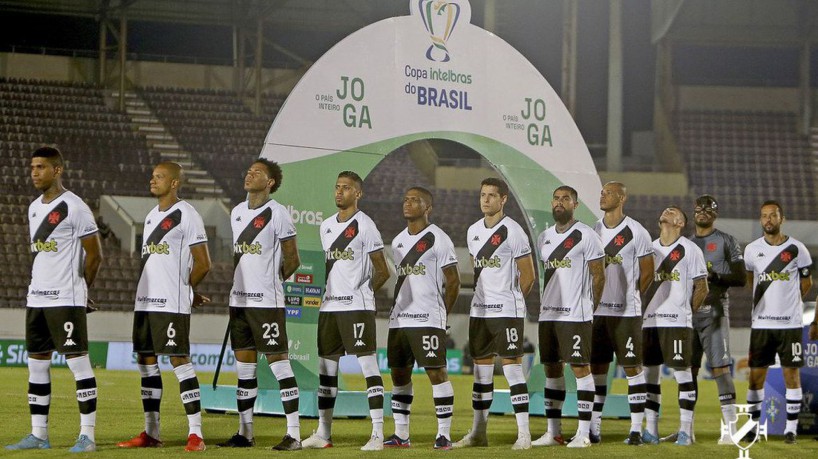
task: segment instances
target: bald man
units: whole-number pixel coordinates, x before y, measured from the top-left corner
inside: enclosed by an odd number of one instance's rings
[[[133,328],[133,345],[141,377],[141,390],[146,429],[136,437],[118,444],[122,448],[138,448],[163,446],[160,437],[159,410],[162,391],[162,381],[156,355],[168,355],[180,385],[180,395],[188,418],[189,430],[185,451],[205,451],[205,445],[202,435],[199,383],[190,359],[189,331],[191,310],[210,300],[194,290],[210,270],[211,264],[207,246],[207,238],[202,218],[190,204],[180,199],[178,195],[184,177],[181,165],[171,162],[162,162],[155,167],[150,182],[150,193],[157,198],[159,204],[149,212],[145,220],[141,253],[141,271],[137,287]]]

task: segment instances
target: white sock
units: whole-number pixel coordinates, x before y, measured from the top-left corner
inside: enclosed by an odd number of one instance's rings
[[[248,439],[254,439],[254,434],[253,424],[254,416],[254,405],[257,398],[258,391],[257,382],[257,363],[253,362],[243,362],[237,361],[236,366],[238,379],[237,396],[237,405],[239,413],[239,434]]]
[[[601,425],[602,413],[607,395],[607,374],[603,373],[604,374],[593,374],[593,378],[595,389],[593,408],[590,427],[590,432],[595,435],[599,435],[601,430]]]
[[[392,400],[391,404],[395,426],[395,434],[400,438],[404,440],[409,439],[409,430],[411,407],[413,399],[413,387],[411,381],[409,384],[401,386],[394,386],[392,392]]]
[[[593,403],[595,388],[593,375],[589,374],[583,377],[576,378],[577,396],[578,400],[577,404],[579,420],[577,434],[583,437],[587,437],[590,432],[590,427],[593,409]]]
[[[300,430],[299,410],[298,412],[300,392],[289,360],[282,360],[271,363],[269,366],[280,386],[280,396],[285,413],[287,424],[287,434],[297,440],[301,441]]]
[[[438,431],[436,437],[443,436],[451,441],[450,431],[453,412],[454,398],[453,386],[449,380],[440,384],[434,385],[432,387],[433,396],[438,424]]]
[[[332,421],[334,406],[338,388],[338,361],[319,357],[319,387],[318,392],[319,414],[319,419],[318,428],[316,434],[327,441],[331,438]]]
[[[679,387],[679,391],[678,395],[679,399],[680,415],[680,432],[684,432],[691,436],[692,431],[693,415],[696,399],[696,393],[691,370],[688,368],[683,370],[675,370],[673,374],[676,381]]]
[[[545,388],[545,408],[547,419],[547,431],[551,433],[554,437],[561,435],[561,412],[565,397],[565,381],[564,376],[557,378],[552,378],[546,377]],[[553,416],[549,416],[549,411],[553,412]],[[550,392],[552,395],[548,396]]]
[[[145,433],[155,439],[160,439],[160,415],[159,408],[163,390],[162,387],[161,373],[158,364],[147,365],[137,364],[142,380],[142,384],[141,391],[142,395],[145,420]],[[148,409],[144,409],[147,404],[154,405],[154,408]]]
[[[659,415],[661,403],[661,387],[660,383],[661,371],[659,366],[645,366],[646,380],[646,406],[645,410],[646,428],[647,432],[654,436],[658,436],[658,431]]]
[[[189,427],[189,435],[194,434],[203,439],[199,382],[192,364],[188,363],[175,367],[173,370],[180,384],[180,396],[187,415]]]
[[[489,409],[493,399],[493,395],[494,365],[475,364],[473,370],[474,378],[472,398],[473,416],[473,421],[472,432],[485,434],[489,415]]]
[[[366,381],[370,416],[372,421],[372,435],[377,437],[383,439],[383,412],[384,394],[383,381],[377,361],[376,355],[366,355],[357,357]]]
[[[28,358],[29,380],[29,387],[28,389],[29,405],[31,413],[32,434],[39,439],[46,440],[49,438],[48,429],[48,413],[51,397],[50,360],[40,360]],[[43,414],[32,414],[38,412]]]
[[[528,388],[521,364],[511,364],[502,366],[504,373],[509,385],[512,406],[514,410],[518,428],[518,436],[530,436],[529,411],[529,397]]]
[[[801,387],[793,389],[787,388],[785,393],[786,401],[787,420],[786,422],[785,433],[794,433],[797,431],[798,417],[801,410],[801,406],[803,398],[803,393]]]
[[[635,375],[627,377],[628,383],[628,399],[631,415],[631,432],[641,432],[643,422],[645,414],[646,392],[646,382],[644,370]]]
[[[95,430],[97,398],[97,386],[93,370],[91,366],[90,359],[87,354],[77,357],[66,359],[67,365],[75,377],[77,398],[80,411],[80,435],[85,435],[93,442],[95,442]]]

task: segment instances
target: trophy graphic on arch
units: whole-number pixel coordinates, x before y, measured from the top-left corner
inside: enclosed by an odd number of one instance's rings
[[[432,42],[426,52],[426,57],[430,60],[438,62],[446,62],[450,61],[449,49],[447,47],[447,43],[461,18],[462,8],[460,4],[452,1],[434,0],[418,0],[417,3],[419,13]]]

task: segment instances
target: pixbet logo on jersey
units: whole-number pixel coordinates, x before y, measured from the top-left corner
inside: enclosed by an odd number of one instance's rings
[[[421,263],[416,265],[403,265],[399,266],[396,270],[398,276],[417,275],[426,275],[426,266]]]
[[[566,258],[562,260],[549,260],[546,264],[546,269],[550,269],[571,268],[572,264],[570,258]]]
[[[234,254],[260,255],[262,252],[262,246],[258,241],[252,244],[248,244],[244,242],[234,244]]]
[[[669,273],[664,271],[655,272],[654,281],[681,281],[680,274],[677,270]]]
[[[337,249],[331,250],[326,252],[326,260],[354,260],[354,251],[348,248],[342,251],[336,248]]]
[[[294,224],[320,225],[324,221],[322,212],[318,211],[304,210],[297,209],[289,204],[286,208],[290,215]]]
[[[167,242],[163,242],[158,244],[151,243],[147,245],[143,245],[142,250],[142,256],[158,254],[159,255],[170,255],[170,247]]]
[[[490,258],[483,257],[474,259],[474,268],[501,268],[501,260],[498,256],[494,256]]]
[[[31,243],[30,247],[31,253],[48,252],[58,252],[58,246],[57,241],[53,240],[45,242],[38,240]]]
[[[790,277],[789,273],[770,272],[768,273],[760,273],[758,276],[758,282],[786,281],[790,281]]]

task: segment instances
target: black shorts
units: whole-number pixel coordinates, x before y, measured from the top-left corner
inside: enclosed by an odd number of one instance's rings
[[[388,364],[390,368],[403,368],[412,367],[416,361],[421,368],[447,368],[446,349],[446,332],[442,329],[430,327],[406,327],[404,328],[390,328],[388,336],[387,353]]]
[[[591,364],[604,364],[612,362],[615,353],[618,365],[625,367],[638,366],[642,364],[642,317],[595,316],[593,324],[593,330]]]
[[[538,329],[540,359],[542,363],[559,363],[563,362],[574,365],[584,365],[589,364],[592,344],[592,334],[593,326],[591,321],[583,322],[541,321]]]
[[[133,332],[133,349],[135,353],[144,354],[178,356],[190,356],[189,334],[190,324],[190,314],[137,311],[134,313]]]
[[[748,363],[750,368],[758,368],[767,367],[775,363],[775,357],[777,353],[782,367],[792,367],[799,368],[804,365],[803,346],[802,342],[803,332],[801,328],[791,329],[751,329],[750,345]]]
[[[372,354],[376,353],[376,328],[374,311],[345,311],[341,312],[319,312],[318,331],[318,356],[323,357],[336,356],[346,354],[359,356]]]
[[[692,346],[692,328],[676,327],[648,327],[643,329],[644,362],[645,366],[655,366],[663,364],[674,369],[683,369],[691,366]]]
[[[471,317],[469,323],[469,352],[473,359],[481,359],[496,356],[513,359],[523,355],[522,340],[524,333],[524,318],[483,318]]]
[[[240,350],[253,350],[266,354],[284,354],[288,352],[288,340],[286,326],[286,308],[273,308],[229,307],[229,314],[230,319],[229,323],[232,349],[235,351]]]
[[[60,354],[84,354],[88,352],[87,320],[85,307],[71,306],[63,306],[59,307],[26,307],[26,346],[28,353],[35,354],[50,353],[55,350]]]
[[[702,362],[702,358],[706,353],[708,365],[712,368],[717,368],[729,366],[732,362],[729,345],[729,318],[726,316],[717,317],[711,316],[699,317],[693,316],[693,324],[692,366],[700,369]]]

